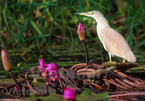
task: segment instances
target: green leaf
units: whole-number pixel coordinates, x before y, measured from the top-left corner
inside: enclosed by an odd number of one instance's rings
[[[103,100],[107,101],[109,97],[108,93],[107,92],[95,94],[91,94],[93,93],[89,90],[91,89],[86,89],[86,90],[81,93],[81,94],[76,97],[76,100],[81,101],[95,101],[102,100],[105,101]]]
[[[49,49],[46,50],[51,54],[57,56],[55,55],[59,55],[57,54],[53,51]]]
[[[28,20],[27,18],[24,23],[23,28],[20,30],[19,37],[17,44],[17,49],[19,45],[21,41],[22,43],[24,39],[23,34],[25,31],[27,26]]]
[[[80,101],[81,100],[82,101],[88,98],[88,96],[89,96],[93,93],[89,90],[91,89],[88,89],[88,88],[79,95],[77,95],[76,100]]]
[[[35,98],[35,96],[24,98],[20,98],[22,99],[33,100],[40,99],[42,101],[63,101],[63,95],[53,94],[48,95],[50,96],[43,96],[45,97],[41,96],[36,96]]]
[[[74,4],[73,3],[73,0],[71,0],[70,5]]]
[[[22,56],[23,56],[33,48],[36,46],[32,44],[33,45],[31,45],[27,48],[25,49],[21,55]]]
[[[66,24],[71,36],[71,46],[69,52],[72,52],[73,46],[73,35],[71,30],[69,26]]]
[[[19,36],[19,34],[18,34],[14,36],[10,39],[10,40],[5,43],[8,44],[9,44],[13,42],[13,41],[17,41],[16,40]]]
[[[91,96],[90,95],[88,99],[92,99],[92,101],[96,100],[95,101],[103,100],[104,101],[104,100],[108,101],[109,96],[107,92],[103,92],[105,93],[93,94]]]
[[[143,41],[141,42],[134,47],[132,48],[137,48],[142,46],[145,45],[145,41]]]
[[[37,27],[36,23],[32,20],[30,18],[30,22],[33,27],[38,33],[40,35],[42,35],[42,33],[38,27]]]
[[[91,90],[87,88],[87,89],[80,94],[81,97],[82,95],[82,97],[91,95],[93,93],[90,91]]]
[[[2,11],[4,21],[7,28],[9,27],[8,24],[6,16],[6,8],[4,6],[4,9]]]
[[[62,8],[59,12],[57,12],[54,18],[57,18],[60,14],[61,16],[62,12],[65,12],[63,11],[67,9],[67,7]]]
[[[101,7],[105,9],[107,9],[107,8],[94,1],[92,0],[88,0],[88,1]]]
[[[25,42],[32,40],[39,39],[37,38],[42,38],[50,36],[49,34],[45,34],[43,35],[36,35],[28,38],[20,44],[18,45],[22,46],[20,45],[25,44]]]
[[[51,4],[53,0],[51,0],[47,5],[43,11],[41,17],[46,11],[46,10]]]

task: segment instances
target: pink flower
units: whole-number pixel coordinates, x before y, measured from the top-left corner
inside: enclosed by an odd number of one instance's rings
[[[44,78],[45,76],[49,76],[50,79],[48,80],[56,81],[54,80],[59,80],[58,69],[57,70],[57,65],[54,63],[45,64],[43,59],[41,59],[43,58],[39,59],[39,64],[38,68],[40,69],[41,73],[41,74]]]
[[[55,63],[51,63],[50,61],[51,68],[54,70],[57,70],[57,65]]]
[[[59,79],[58,70],[57,69],[57,65],[53,63],[48,64],[44,65],[46,66],[45,71],[48,77],[49,75],[50,79],[50,80],[54,81],[55,77],[58,81]]]
[[[57,70],[57,65],[53,63],[48,64],[44,65],[46,66],[46,69],[44,69],[48,72],[49,72],[53,70]]]
[[[64,88],[63,99],[64,101],[68,100],[66,101],[75,101],[75,92],[73,88],[72,89],[70,88]]]
[[[15,91],[19,90],[18,89],[15,85]]]
[[[45,65],[43,58],[39,59],[39,66],[37,66],[41,69],[44,69]]]

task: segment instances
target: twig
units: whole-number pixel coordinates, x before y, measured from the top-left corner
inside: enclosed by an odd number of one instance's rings
[[[140,95],[144,95],[145,97],[145,92],[131,92],[133,93],[120,94],[113,95],[109,95],[109,99],[111,97],[115,97],[128,96],[135,96],[136,94],[136,96]]]
[[[38,93],[31,85],[29,82],[28,77],[28,71],[25,75],[26,82],[29,88],[33,93],[37,95]]]

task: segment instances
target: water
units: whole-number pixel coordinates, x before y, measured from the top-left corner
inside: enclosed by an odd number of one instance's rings
[[[38,60],[41,58],[43,58],[45,62],[46,63],[53,62],[57,64],[58,64],[59,67],[69,68],[74,65],[78,63],[84,62],[86,61],[85,57],[85,52],[83,46],[79,47],[75,47],[70,51],[69,47],[57,46],[53,46],[48,49],[49,50],[35,51],[26,53],[23,57],[22,54],[22,52],[15,53],[15,54],[11,52],[10,54],[9,54],[13,64],[13,68],[12,72],[16,78],[18,76],[18,72],[19,70],[27,68],[27,69],[32,67],[38,65]],[[108,58],[108,54],[107,53],[104,49],[102,51],[102,48],[96,48],[88,46],[89,47],[91,47],[88,49],[90,60],[93,59],[93,62],[97,64],[102,64],[102,52],[105,57],[107,62]],[[0,83],[11,82],[12,80],[9,75],[8,72],[3,69],[2,66],[1,61],[0,64]],[[115,99],[119,101],[124,100],[141,101],[145,100],[144,96],[130,96],[125,97],[114,98],[111,100]],[[140,65],[143,65],[145,61],[145,54],[143,51],[137,52],[139,51],[135,51],[134,53],[136,56],[138,61],[136,62]],[[121,61],[123,60],[117,57],[112,57],[113,61],[123,62]],[[143,69],[143,75],[145,71],[144,71],[145,69]],[[100,50],[101,52],[99,52]],[[135,71],[134,73],[136,73]],[[136,75],[138,75],[137,73]]]
[[[75,47],[70,51],[70,47],[58,46],[52,46],[47,50],[35,51],[31,51],[27,53],[23,56],[21,55],[24,53],[20,52],[23,50],[19,50],[15,53],[11,52],[9,54],[12,61],[13,66],[13,70],[12,71],[15,76],[17,76],[17,72],[22,69],[29,68],[33,67],[34,66],[38,65],[38,60],[41,58],[43,58],[46,63],[53,62],[57,64],[58,64],[59,67],[62,67],[69,68],[75,64],[83,62],[87,61],[86,60],[85,58],[86,58],[84,47],[82,45],[79,47]],[[89,57],[91,61],[92,59],[94,63],[98,64],[102,64],[102,55],[105,56],[106,60],[104,61],[108,61],[108,54],[101,46],[95,47],[93,47],[94,46],[98,46],[94,44],[93,46],[92,45],[88,45],[89,49],[88,47]],[[145,61],[145,52],[143,51],[135,51],[134,54],[135,54],[137,58],[137,62],[139,65],[143,65]],[[8,78],[10,77],[8,73],[2,68],[2,64],[0,60],[0,78]],[[118,57],[113,57],[112,60],[115,61],[122,62],[122,59]],[[144,74],[144,69],[142,69],[142,70]]]

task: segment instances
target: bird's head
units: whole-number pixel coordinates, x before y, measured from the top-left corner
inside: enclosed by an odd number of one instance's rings
[[[103,16],[104,17],[102,13],[98,11],[92,11],[88,12],[82,12],[76,13],[74,14],[81,15],[82,15],[95,18],[96,19]]]
[[[74,14],[81,15],[82,15],[94,18],[96,21],[98,26],[102,27],[100,28],[105,28],[110,27],[110,26],[107,20],[104,16],[100,11],[90,11],[88,12],[82,12],[76,13]]]

